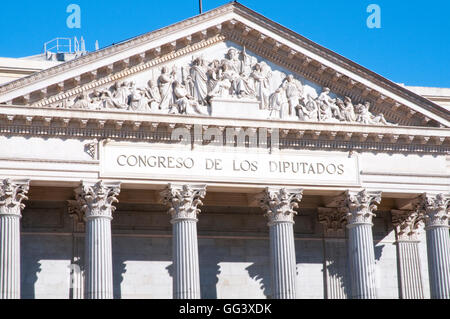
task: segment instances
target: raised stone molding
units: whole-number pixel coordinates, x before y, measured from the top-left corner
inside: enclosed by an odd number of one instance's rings
[[[444,195],[446,194],[422,194],[418,201],[417,206],[416,205],[419,214],[423,214],[425,221],[426,229],[436,227],[449,227],[450,213],[448,208],[450,201],[450,194]]]
[[[181,185],[173,184],[169,184],[165,190],[161,192],[162,199],[162,203],[170,207],[168,212],[172,217],[172,223],[182,220],[192,220],[197,221],[197,216],[200,212],[199,206],[203,206],[202,200],[206,195],[206,185],[197,185],[187,184]]]
[[[376,204],[379,204],[381,201],[381,192],[368,192],[365,189],[360,191],[346,191],[344,194],[337,198],[339,205],[338,207],[346,214],[347,222],[347,229],[359,225],[364,225],[364,224],[372,226],[372,218],[376,215],[373,213],[377,208]]]
[[[84,182],[75,191],[75,197],[85,215],[85,218],[89,220],[93,218],[102,217],[112,219],[112,213],[116,210],[114,203],[118,202],[117,198],[120,192],[120,183],[106,184],[102,181],[100,181],[94,184]]]
[[[341,210],[336,208],[330,208],[318,207],[318,216],[319,222],[323,225],[324,233],[325,238],[345,238],[345,229],[347,221],[345,213]]]
[[[396,236],[397,241],[419,241],[418,237],[420,233],[423,228],[424,220],[423,216],[418,211],[404,210],[391,210],[392,219],[392,223],[395,228]]]
[[[294,210],[298,207],[298,203],[302,200],[303,189],[297,188],[273,188],[267,187],[261,195],[259,195],[260,199],[260,207],[265,211],[265,215],[269,221],[269,226],[273,225],[273,224],[286,222],[289,223],[294,223],[294,216],[298,213]]]
[[[1,182],[0,189],[0,216],[16,216],[21,217],[21,210],[26,206],[21,202],[28,199],[26,195],[29,189],[29,180],[17,180],[5,179]]]

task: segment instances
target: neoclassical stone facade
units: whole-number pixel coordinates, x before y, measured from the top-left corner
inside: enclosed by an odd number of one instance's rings
[[[448,110],[316,44],[237,3],[231,3],[198,16],[0,86],[0,298],[68,298],[73,299],[158,298],[193,299],[207,298],[346,299],[402,298],[407,299],[450,299],[450,248],[449,225],[450,174],[449,165],[450,137]]]

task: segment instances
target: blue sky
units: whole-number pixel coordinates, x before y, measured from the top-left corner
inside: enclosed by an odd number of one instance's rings
[[[409,85],[450,87],[450,5],[450,0],[429,0],[425,1],[403,0],[347,0],[343,1],[329,0],[316,1],[312,0],[274,0],[270,1],[254,0],[242,0],[241,3],[273,20],[393,81]],[[86,40],[88,50],[93,50],[95,39],[103,47],[177,22],[198,14],[198,0],[179,0],[165,1],[143,0],[67,0],[43,1],[18,0],[14,1],[2,1],[0,13],[0,57],[19,57],[40,53],[44,42],[56,37],[64,37],[83,36]],[[380,5],[382,29],[369,29],[365,23],[370,14],[366,12],[367,6],[372,3]],[[81,6],[81,29],[69,29],[66,24],[66,20],[69,15],[66,11],[67,6],[72,3]],[[209,10],[228,2],[224,0],[203,0],[204,9]]]

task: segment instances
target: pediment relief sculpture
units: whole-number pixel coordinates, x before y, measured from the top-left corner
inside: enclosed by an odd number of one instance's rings
[[[225,53],[223,58],[207,60],[203,55],[193,57],[191,62],[184,65],[164,66],[149,78],[144,85],[138,86],[135,81],[120,81],[111,86],[83,93],[72,99],[67,100],[56,106],[61,108],[100,110],[113,109],[134,112],[214,116],[214,110],[220,101],[222,105],[245,102],[249,105],[257,105],[253,113],[257,118],[317,122],[343,122],[382,125],[395,125],[388,122],[382,114],[375,115],[370,112],[370,102],[354,105],[349,97],[341,98],[331,93],[329,88],[322,88],[321,92],[292,74],[286,74],[278,70],[274,70],[269,64],[247,53],[245,47],[241,52],[232,46]],[[240,117],[235,111],[232,116]]]

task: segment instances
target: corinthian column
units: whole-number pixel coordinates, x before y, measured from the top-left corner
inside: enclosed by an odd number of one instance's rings
[[[369,192],[363,190],[359,192],[347,191],[341,198],[341,209],[346,214],[348,234],[348,251],[350,267],[351,288],[351,295],[353,299],[376,299],[375,261],[374,248],[372,229],[372,219],[375,215],[373,212],[377,207],[375,203],[379,204],[381,200],[381,192]]]
[[[164,204],[170,206],[169,213],[172,217],[171,222],[173,226],[173,265],[174,269],[173,280],[173,299],[200,299],[200,281],[197,232],[197,216],[200,211],[197,207],[202,205],[202,200],[206,194],[206,185],[170,185],[161,193]]]
[[[345,237],[346,219],[345,214],[340,209],[334,208],[328,208],[318,207],[318,216],[319,222],[323,225],[324,233],[324,247],[325,267],[324,271],[326,279],[326,289],[325,291],[326,299],[346,299],[348,295],[349,286],[348,288],[347,264],[346,241]]]
[[[85,217],[86,224],[85,243],[85,299],[113,299],[113,294],[112,252],[111,245],[111,226],[112,214],[115,210],[114,203],[118,202],[117,197],[120,192],[120,183],[106,185],[101,181],[93,185],[84,183],[75,191],[76,198]]]
[[[27,199],[26,195],[29,189],[29,181],[13,181],[6,179],[0,184],[0,299],[20,299],[20,228],[21,210],[25,207],[22,201]]]
[[[420,215],[415,211],[411,211],[391,210],[392,222],[395,228],[397,244],[398,262],[400,285],[400,297],[403,299],[423,299],[424,297],[419,248],[419,241],[418,236],[423,223]]]
[[[450,214],[448,208],[450,196],[442,194],[435,195],[423,194],[420,199],[418,206],[418,211],[425,219],[425,226],[427,241],[428,264],[431,294],[431,298],[436,299],[450,299],[450,246],[449,223]]]
[[[270,260],[272,279],[272,299],[296,299],[296,262],[294,236],[293,230],[295,210],[302,198],[303,189],[267,188],[262,195],[260,203],[261,207],[265,211],[269,221],[268,225],[270,228],[270,252],[271,256]]]

